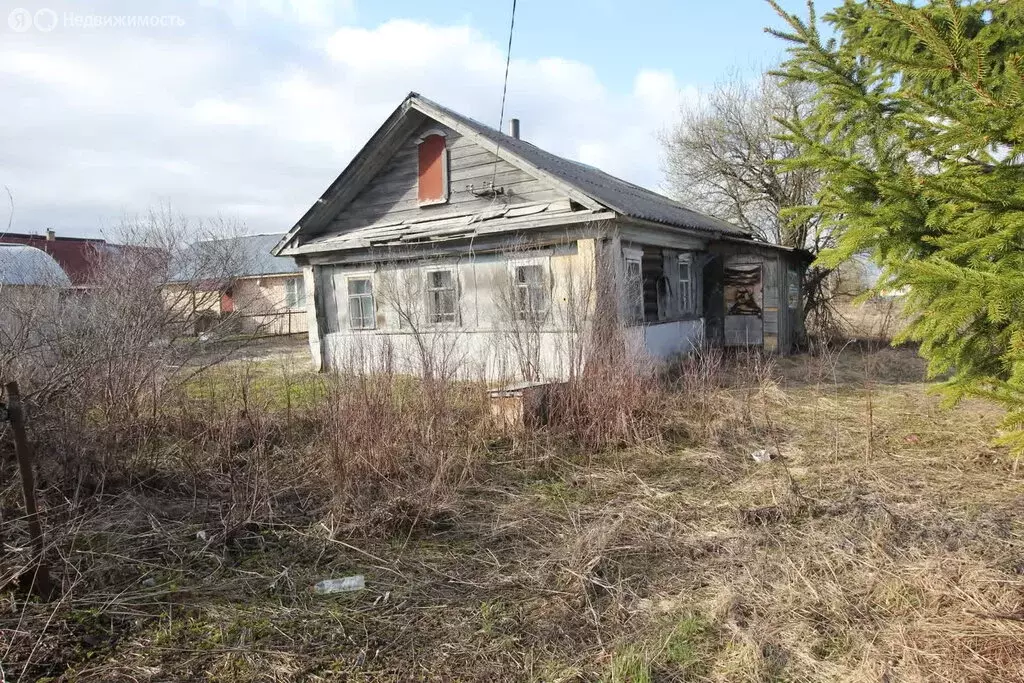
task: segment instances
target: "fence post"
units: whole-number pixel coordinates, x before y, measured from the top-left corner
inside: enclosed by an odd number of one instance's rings
[[[32,545],[37,556],[29,589],[35,591],[46,602],[55,596],[55,587],[50,578],[48,566],[45,561],[45,546],[37,506],[31,454],[26,434],[24,413],[18,383],[13,381],[6,384],[7,400],[7,415],[11,425],[23,488],[27,522]]]

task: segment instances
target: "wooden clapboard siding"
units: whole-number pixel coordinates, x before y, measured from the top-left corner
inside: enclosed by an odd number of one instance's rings
[[[379,215],[382,206],[385,210],[393,212],[419,208],[417,194],[416,179],[414,178],[401,187],[385,186],[378,187],[378,194],[366,198],[365,202],[355,205],[344,211],[339,218],[343,219],[347,216],[370,215]],[[494,181],[496,185],[505,188],[506,193],[510,192],[512,197],[517,199],[525,195],[542,195],[537,201],[550,201],[547,184],[536,180],[523,180],[518,176],[499,174]],[[424,211],[430,210],[434,213],[442,213],[425,206]],[[487,181],[492,178],[488,174]]]
[[[470,189],[480,190],[491,182],[505,190],[507,199],[511,204],[555,201],[566,197],[550,186],[496,156],[493,150],[489,150],[434,122],[428,121],[415,131],[370,182],[330,223],[326,232],[336,234],[375,224],[436,216],[440,219],[449,213],[493,209],[496,201],[489,197],[478,197]],[[417,141],[426,131],[439,129],[445,132],[449,157],[449,202],[420,207],[417,195]]]
[[[464,189],[458,186],[477,178],[484,178],[488,180],[495,175],[502,177],[516,174],[510,182],[523,179],[524,173],[504,160],[498,160],[493,154],[485,153],[484,155],[469,157],[451,162],[449,177],[454,189]],[[397,184],[407,186],[410,180],[414,186],[417,175],[416,157],[412,157],[393,164],[391,169],[378,176],[358,195],[358,199],[379,195],[382,190],[387,191],[388,187]]]

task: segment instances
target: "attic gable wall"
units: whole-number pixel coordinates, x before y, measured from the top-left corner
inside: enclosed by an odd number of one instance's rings
[[[323,229],[323,235],[336,235],[362,228],[405,220],[442,219],[453,212],[484,211],[499,206],[562,200],[567,197],[547,183],[537,179],[496,156],[493,150],[487,150],[449,128],[428,120],[409,137],[375,177]],[[431,129],[445,132],[449,157],[450,196],[447,203],[420,207],[417,199],[418,139]],[[480,190],[493,179],[495,185],[512,194],[507,198],[476,197],[469,188]]]

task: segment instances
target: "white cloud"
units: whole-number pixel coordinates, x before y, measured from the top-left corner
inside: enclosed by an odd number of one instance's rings
[[[186,26],[164,30],[106,29],[102,33],[66,30],[4,34],[0,44],[0,99],[8,105],[0,132],[0,184],[9,186],[17,202],[14,229],[38,231],[51,226],[65,233],[94,233],[121,217],[165,202],[190,215],[224,215],[243,219],[252,231],[287,230],[335,177],[410,89],[488,124],[498,125],[504,61],[503,48],[467,25],[439,26],[398,19],[368,29],[338,24],[355,17],[352,3],[264,1],[214,3],[204,0],[184,11],[175,5]],[[639,68],[631,90],[619,93],[607,87],[591,66],[560,56],[512,60],[505,117],[520,117],[524,139],[654,189],[661,180],[656,132],[673,120],[682,102],[697,97],[692,89],[680,88],[671,72]]]
[[[285,23],[294,23],[316,29],[330,28],[344,22],[351,22],[356,16],[355,0],[200,0],[200,6],[218,9],[228,16],[235,25],[244,26],[251,23],[269,20]]]
[[[228,102],[214,98],[201,100],[191,107],[192,116],[199,122],[214,125],[234,125],[239,126],[252,125],[260,121],[260,114],[258,110],[236,102]]]

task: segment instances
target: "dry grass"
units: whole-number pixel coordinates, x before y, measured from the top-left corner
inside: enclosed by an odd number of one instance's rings
[[[836,310],[841,321],[842,333],[848,337],[886,342],[894,337],[906,327],[908,319],[904,311],[904,300],[900,297],[877,297],[862,301],[849,297],[840,297],[836,304]]]
[[[328,454],[326,468],[334,482],[335,508],[340,520],[353,529],[379,534],[409,531],[421,523],[436,524],[455,513],[457,494],[480,462],[492,420],[484,385],[418,380],[389,373],[375,375],[335,376],[328,378],[326,400],[315,407],[314,418],[322,428],[315,440],[315,448]]]
[[[441,487],[451,514],[444,523],[378,526],[373,533],[337,525],[336,482],[324,436],[323,404],[334,389],[315,379],[264,372],[261,392],[250,392],[242,415],[239,392],[220,380],[217,407],[194,395],[180,406],[176,424],[131,442],[133,471],[69,485],[44,464],[46,527],[65,598],[44,606],[9,588],[0,598],[0,658],[7,680],[216,680],[993,681],[1024,680],[1024,554],[1021,482],[1006,454],[988,442],[999,416],[986,405],[969,403],[944,411],[921,381],[922,363],[907,349],[862,350],[851,345],[840,353],[780,360],[703,356],[676,369],[662,401],[659,433],[595,452],[561,436],[535,435],[528,444],[474,426],[473,410],[431,427],[398,423],[423,407],[413,399],[406,414],[391,393],[353,419],[390,432],[370,445],[402,448],[420,438],[441,449],[473,444],[473,463]],[[4,462],[1,535],[6,548],[24,545],[11,464]],[[318,579],[365,573],[368,590],[336,596],[316,596],[309,589]],[[772,449],[777,458],[760,465],[749,457],[756,448]],[[410,486],[418,479],[382,471],[381,481]],[[8,572],[24,554],[9,551],[0,568]],[[281,383],[296,400],[281,407]]]

